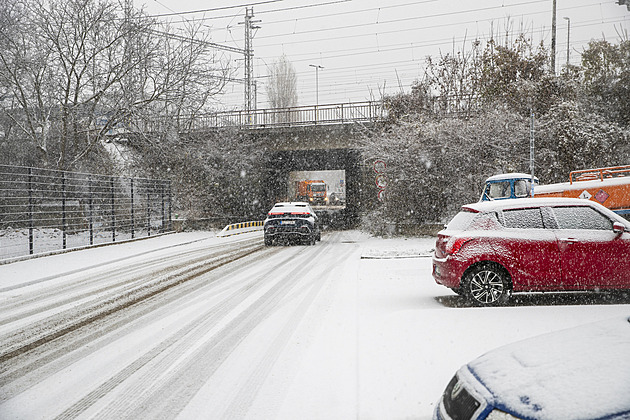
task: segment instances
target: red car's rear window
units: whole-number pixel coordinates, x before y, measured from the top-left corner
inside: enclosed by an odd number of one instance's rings
[[[456,215],[447,225],[447,229],[452,230],[458,230],[456,231],[466,230],[470,226],[472,222],[479,213],[468,210],[463,210]]]
[[[489,230],[500,229],[501,225],[498,220],[496,213],[492,212],[488,213],[479,213],[465,209],[459,213],[448,223],[447,228],[449,230],[457,231],[472,230]]]

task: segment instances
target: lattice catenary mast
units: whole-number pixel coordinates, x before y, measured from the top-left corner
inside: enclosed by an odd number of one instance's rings
[[[253,72],[253,53],[252,42],[255,30],[261,27],[254,25],[261,22],[261,20],[253,20],[254,15],[253,8],[246,8],[245,22],[239,22],[245,25],[245,50],[244,54],[245,64],[245,110],[249,112],[256,109],[255,92]]]

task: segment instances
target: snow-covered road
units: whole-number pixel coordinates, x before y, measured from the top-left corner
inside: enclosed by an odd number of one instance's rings
[[[0,419],[80,418],[285,419],[427,419],[447,382],[458,367],[494,347],[542,333],[630,313],[629,301],[591,300],[534,296],[504,308],[475,308],[463,305],[461,299],[432,281],[429,255],[435,239],[376,239],[355,231],[327,233],[316,246],[263,247],[261,232],[222,238],[203,232],[177,234],[58,255],[0,266]]]

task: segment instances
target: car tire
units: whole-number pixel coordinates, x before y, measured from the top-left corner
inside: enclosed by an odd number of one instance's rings
[[[509,275],[503,267],[498,264],[492,263],[483,263],[476,266],[465,275],[463,280],[461,289],[467,298],[475,304],[486,306],[491,306],[502,305],[508,302],[511,296],[512,288]]]
[[[271,246],[273,241],[272,242],[272,238],[268,237],[265,236],[264,241],[265,246]]]

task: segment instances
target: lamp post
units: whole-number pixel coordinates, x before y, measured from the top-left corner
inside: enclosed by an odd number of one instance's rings
[[[556,0],[553,0],[552,7],[552,32],[551,37],[552,35],[551,42],[551,71],[554,76],[556,69],[555,63],[556,49]]]
[[[568,17],[564,17],[565,21],[566,19],[568,23],[567,36],[567,44],[566,63],[567,68],[569,65],[570,43],[570,18]]]
[[[316,104],[317,106],[319,102],[318,97],[318,73],[319,69],[323,69],[325,67],[318,65],[309,64],[309,66],[314,67],[316,70]]]

